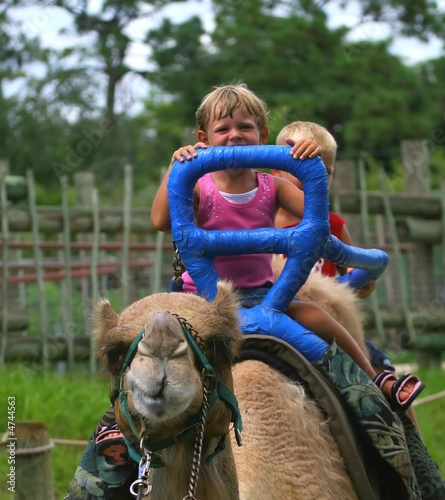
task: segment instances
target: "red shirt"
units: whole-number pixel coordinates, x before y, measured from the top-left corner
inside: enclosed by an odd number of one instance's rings
[[[326,276],[335,277],[337,272],[337,268],[336,264],[334,264],[321,258],[313,267],[312,272],[320,273]],[[344,225],[346,221],[341,217],[335,213],[329,212],[329,221],[331,234],[341,239],[342,230]],[[292,227],[295,225],[284,226],[287,227]]]

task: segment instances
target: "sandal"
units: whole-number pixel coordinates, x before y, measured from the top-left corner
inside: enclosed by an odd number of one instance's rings
[[[128,450],[123,435],[118,428],[116,423],[114,425],[107,427],[103,427],[95,439],[96,451],[97,455],[103,457],[107,463],[118,466],[125,465],[129,462],[130,458]]]
[[[388,370],[384,370],[378,374],[374,379],[374,381],[379,388],[383,391],[383,387],[386,382],[393,379],[395,382],[391,389],[390,403],[393,409],[397,409],[404,410],[408,409],[411,404],[425,387],[425,384],[421,382],[418,377],[407,373],[399,378],[392,372]],[[403,401],[400,399],[400,395],[403,389],[414,382],[414,384],[408,398]]]

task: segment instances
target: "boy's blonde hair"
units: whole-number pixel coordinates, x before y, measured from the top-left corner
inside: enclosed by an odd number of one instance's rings
[[[200,105],[195,114],[198,129],[207,132],[208,125],[213,113],[214,113],[213,119],[218,120],[227,116],[232,116],[234,110],[243,106],[251,115],[255,116],[255,120],[259,130],[263,130],[267,125],[267,117],[268,111],[265,103],[243,83],[238,83],[221,86],[216,86],[213,91],[206,95],[202,100]]]
[[[296,141],[300,139],[311,139],[317,142],[322,147],[321,156],[326,167],[332,174],[337,152],[337,144],[334,138],[325,127],[312,122],[298,121],[294,121],[281,129],[276,139],[276,145],[286,145],[285,139],[290,138]]]

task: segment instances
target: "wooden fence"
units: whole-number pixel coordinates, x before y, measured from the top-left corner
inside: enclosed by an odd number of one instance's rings
[[[8,176],[1,176],[1,250],[2,254],[1,275],[1,344],[0,363],[17,359],[41,362],[44,370],[54,361],[66,360],[71,367],[76,360],[89,360],[91,371],[96,371],[95,344],[91,332],[90,316],[92,305],[102,295],[110,296],[117,310],[145,295],[167,289],[168,279],[165,275],[173,258],[172,244],[150,226],[150,210],[132,209],[133,185],[131,166],[124,169],[124,191],[122,207],[100,208],[98,194],[92,173],[77,173],[70,179],[64,177],[59,180],[63,204],[59,207],[36,206],[33,172],[29,171],[25,183],[26,206],[14,204],[20,199],[17,178],[12,198],[8,200]],[[68,205],[69,180],[74,183],[77,201],[76,207]]]
[[[331,200],[334,211],[345,215],[354,243],[366,247],[379,247],[388,252],[390,259],[388,269],[379,281],[377,291],[365,301],[365,324],[383,344],[395,336],[396,344],[417,349],[419,362],[430,361],[439,362],[445,345],[445,179],[442,180],[439,192],[432,194],[430,186],[428,143],[422,139],[402,142],[401,148],[405,193],[393,193],[384,171],[380,171],[380,192],[371,192],[367,189],[364,159],[336,163],[335,186]]]
[[[95,344],[91,332],[90,316],[92,304],[102,295],[109,296],[114,307],[119,309],[146,294],[167,290],[173,256],[170,240],[151,228],[149,209],[133,209],[133,182],[131,166],[124,167],[122,207],[101,208],[93,174],[86,172],[60,178],[62,202],[60,207],[37,206],[33,173],[29,171],[25,179],[8,177],[4,162],[0,162],[0,225],[2,262],[0,275],[2,303],[0,313],[0,363],[19,359],[41,363],[45,370],[55,361],[66,361],[69,367],[79,360],[88,360],[92,372],[96,370]],[[439,193],[432,194],[425,182],[428,166],[428,156],[414,162],[405,161],[405,193],[392,193],[385,176],[381,172],[381,189],[373,193],[367,189],[364,161],[337,161],[334,189],[331,194],[332,210],[344,216],[356,246],[383,248],[390,255],[390,265],[378,283],[377,291],[362,303],[367,329],[379,344],[417,348],[422,355],[438,361],[445,346],[445,181]],[[402,145],[402,158],[410,158],[410,151],[424,150],[423,141],[410,141]],[[68,203],[70,185],[76,189],[76,206]]]

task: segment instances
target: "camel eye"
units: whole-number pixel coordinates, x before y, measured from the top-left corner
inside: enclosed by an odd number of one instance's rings
[[[124,357],[128,346],[125,342],[120,341],[103,350],[104,351],[104,358],[109,371],[114,374],[119,373],[122,363]]]

